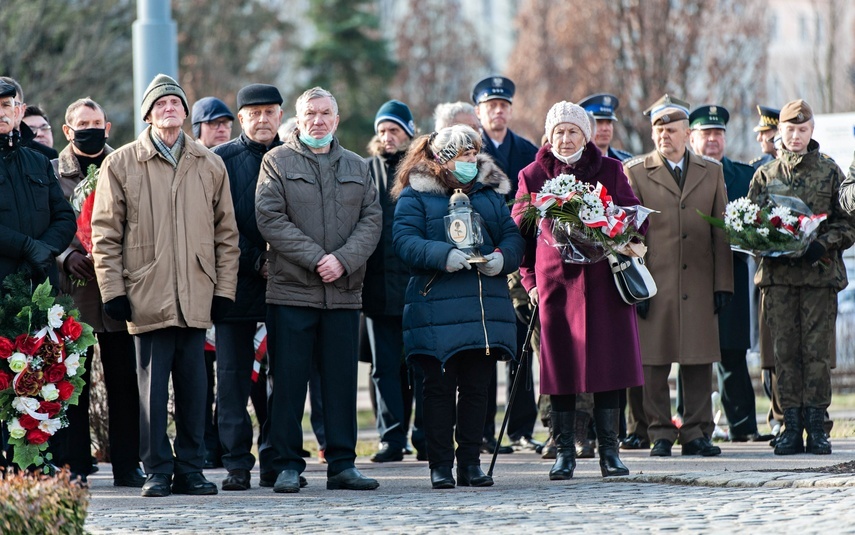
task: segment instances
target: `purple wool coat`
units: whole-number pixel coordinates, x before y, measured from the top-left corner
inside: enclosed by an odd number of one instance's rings
[[[524,289],[538,288],[541,335],[540,358],[540,386],[542,394],[559,395],[608,391],[641,385],[643,378],[635,306],[625,304],[620,297],[607,261],[584,265],[564,263],[557,249],[535,236],[534,228],[523,229],[520,211],[515,209],[514,218],[523,230],[526,246],[520,270]],[[520,172],[518,197],[533,192],[538,192],[546,181],[563,173],[573,174],[579,180],[593,184],[601,182],[618,206],[630,206],[639,204],[618,160],[606,157],[589,141],[579,161],[570,166],[553,157],[549,143],[540,149],[534,161]]]

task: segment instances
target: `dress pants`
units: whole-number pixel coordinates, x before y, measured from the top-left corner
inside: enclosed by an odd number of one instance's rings
[[[170,327],[136,335],[138,381],[140,396],[140,453],[146,474],[184,474],[203,471],[204,463],[204,423],[206,379],[205,372],[204,351],[205,329]],[[171,374],[174,389],[176,437],[172,448],[167,433],[168,405],[168,387]]]
[[[274,372],[272,396],[265,442],[260,451],[261,470],[279,472],[286,469],[302,472],[307,464],[301,455],[303,437],[302,422],[309,378],[313,359],[317,359],[320,377],[326,442],[325,455],[328,465],[327,476],[333,476],[354,466],[357,435],[356,414],[357,370],[357,353],[359,314],[358,310],[342,309],[320,309],[282,305],[268,305],[268,332],[275,332],[272,368]]]
[[[140,399],[138,385],[136,352],[133,336],[126,331],[97,333],[107,397],[108,406],[110,458],[114,475],[121,475],[139,468],[140,456]]]
[[[241,469],[250,470],[255,466],[255,458],[251,452],[253,435],[253,429],[247,406],[252,386],[252,371],[255,360],[254,340],[257,326],[255,321],[225,322],[216,324],[217,382],[216,399],[219,440],[223,452],[222,461],[227,470]]]
[[[529,350],[525,368],[521,368],[515,360],[507,363],[507,372],[506,393],[509,398],[514,380],[519,376],[521,383],[508,417],[507,434],[511,440],[518,440],[523,437],[531,438],[534,431],[534,426],[538,417],[538,406],[533,386],[532,373],[533,351]],[[497,390],[497,371],[493,369],[490,378],[487,401],[487,414],[485,420],[483,435],[486,438],[496,438]],[[521,355],[528,326],[517,318],[516,322],[517,332],[517,356]]]
[[[711,424],[712,416],[711,389],[712,391],[712,364],[690,365],[681,364],[679,369],[684,390],[683,403],[683,425],[678,429],[672,421],[670,394],[668,381],[671,365],[643,365],[644,378],[643,401],[644,410],[649,420],[648,434],[651,441],[666,439],[673,443],[679,438],[681,445],[703,436]]]
[[[731,436],[738,435],[745,436],[757,433],[756,412],[754,390],[746,360],[746,350],[721,349],[721,362],[716,363],[719,389],[722,405],[729,424],[729,432]]]
[[[91,440],[89,411],[90,407],[90,393],[91,363],[94,356],[94,345],[86,353],[85,371],[82,376],[85,382],[80,394],[77,405],[69,405],[66,412],[68,420],[68,427],[61,429],[51,438],[50,445],[53,456],[52,463],[61,468],[67,465],[73,474],[86,476],[90,474],[92,469]]]
[[[456,458],[458,466],[480,465],[480,446],[488,395],[487,391],[491,369],[495,371],[495,359],[486,355],[482,350],[468,350],[454,355],[446,362],[444,368],[439,360],[432,356],[416,355],[412,358],[424,372],[424,420],[428,459],[430,468],[451,467],[455,457],[454,442],[457,442]],[[460,396],[455,400],[458,391]]]
[[[215,380],[216,351],[205,351],[205,372],[207,380],[205,403],[205,431],[204,435],[205,453],[205,457],[206,461],[211,461],[216,466],[220,465],[222,452],[219,440],[219,433],[217,423],[218,417],[216,405]]]
[[[370,342],[372,355],[372,379],[375,391],[377,408],[376,420],[380,441],[386,443],[394,450],[400,451],[406,446],[408,429],[404,427],[404,404],[401,380],[401,371],[403,356],[402,316],[377,315],[365,317],[368,338]]]
[[[634,434],[644,439],[650,440],[648,431],[649,423],[644,406],[644,392],[645,386],[627,387],[626,401],[627,411],[627,426],[626,430],[627,434]],[[645,384],[648,384],[645,377]]]

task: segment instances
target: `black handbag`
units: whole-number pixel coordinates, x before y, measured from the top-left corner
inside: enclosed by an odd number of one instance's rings
[[[649,299],[657,294],[657,286],[642,258],[629,256],[617,253],[607,255],[611,270],[614,276],[617,289],[623,301],[630,305]]]

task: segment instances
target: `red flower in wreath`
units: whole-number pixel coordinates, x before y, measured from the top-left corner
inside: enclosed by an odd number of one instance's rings
[[[0,391],[6,390],[10,387],[13,377],[12,375],[4,371],[0,371]]]
[[[18,336],[15,341],[18,351],[27,355],[35,355],[39,350],[43,344],[44,338],[39,338],[39,339],[32,337],[25,333]]]
[[[73,341],[77,340],[81,335],[83,330],[81,325],[73,317],[69,316],[65,320],[62,325],[60,331],[63,337],[66,337]]]
[[[15,393],[21,396],[33,397],[38,395],[45,383],[43,373],[42,371],[35,371],[29,368],[27,368],[20,374],[14,382]]]
[[[18,419],[19,424],[26,430],[32,430],[37,428],[39,423],[36,419],[32,417],[27,414],[22,414]]]
[[[67,369],[64,363],[57,363],[49,367],[44,371],[44,375],[47,382],[52,383],[57,383],[63,379],[67,373]]]
[[[54,418],[60,411],[62,407],[60,402],[53,401],[40,401],[40,407],[38,412],[46,414],[51,418]],[[20,418],[19,421],[20,424]]]
[[[39,429],[33,429],[28,431],[26,435],[26,439],[30,444],[37,445],[43,444],[49,440],[50,436],[49,434]]]
[[[56,384],[56,386],[59,394],[58,399],[61,401],[65,401],[69,399],[74,391],[74,387],[68,380],[64,380]]]
[[[0,337],[0,358],[8,359],[15,350],[15,343],[9,339],[5,337]]]

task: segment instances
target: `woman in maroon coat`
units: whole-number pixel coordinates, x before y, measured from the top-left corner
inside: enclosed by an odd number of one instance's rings
[[[521,225],[521,209],[516,209],[515,220],[523,227],[526,249],[521,265],[522,283],[535,303],[539,302],[541,330],[540,362],[541,378],[541,393],[551,395],[553,435],[558,447],[557,459],[550,472],[550,479],[570,479],[575,467],[574,431],[576,394],[584,392],[594,393],[594,417],[598,441],[601,471],[604,477],[630,473],[619,459],[617,433],[619,409],[619,392],[624,388],[641,385],[643,381],[635,308],[620,299],[607,260],[591,264],[573,264],[564,262],[558,249],[536,236],[536,229]],[[546,119],[546,134],[548,141],[538,152],[535,161],[520,172],[518,196],[540,191],[545,182],[561,174],[573,174],[578,181],[604,185],[617,206],[631,206],[639,204],[618,161],[604,156],[591,141],[591,125],[585,111],[580,107],[568,102],[559,102],[550,109]]]

